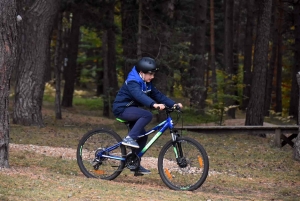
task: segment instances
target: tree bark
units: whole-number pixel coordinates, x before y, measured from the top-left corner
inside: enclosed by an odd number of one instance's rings
[[[296,75],[300,70],[300,2],[298,1],[294,6],[294,24],[295,28],[294,33],[295,42],[294,47],[294,59],[293,70],[292,75]],[[299,89],[297,85],[297,81],[296,76],[292,76],[292,85],[291,89],[290,98],[289,115],[293,116],[297,121],[298,123],[299,119],[298,112],[294,109],[299,107]]]
[[[104,89],[105,94],[105,98],[106,104],[104,104],[103,113],[104,116],[109,117],[111,116],[111,111],[112,107],[111,107],[115,96],[116,96],[118,89],[117,75],[116,68],[116,41],[114,25],[114,0],[107,5],[107,12],[105,17],[108,23],[107,27],[105,32],[107,36],[107,53],[106,55],[107,59],[106,70],[107,72],[104,71],[104,79],[108,79],[108,82]]]
[[[103,84],[103,79],[104,75],[103,70],[104,69],[100,70],[102,65],[98,60],[97,64],[97,68],[98,70],[96,72],[96,81],[97,87],[96,92],[96,96],[100,96],[104,94],[103,87],[104,89]],[[102,45],[103,47],[103,43],[102,41]]]
[[[295,141],[293,151],[293,158],[298,161],[300,161],[300,126],[299,128],[298,135]],[[299,89],[300,89],[300,72],[298,72],[296,76]],[[300,97],[299,99],[298,102],[299,100],[298,116],[300,116]],[[300,121],[298,119],[298,126],[300,125]]]
[[[133,33],[137,33],[138,31],[138,12],[133,12],[138,10],[138,6],[137,5],[136,0],[133,0],[129,1],[121,1],[122,21],[122,43],[124,60],[123,69],[123,75],[124,81],[132,68],[137,58],[137,40],[136,35],[132,34]]]
[[[143,2],[141,0],[139,1],[138,16],[138,25],[137,42],[137,57],[140,58],[142,57],[142,49],[141,44],[142,46],[142,27],[143,19],[142,21],[143,17],[142,12],[143,6]]]
[[[72,21],[70,37],[68,43],[68,55],[67,53],[68,58],[67,65],[64,70],[64,76],[65,82],[62,101],[62,106],[65,107],[72,107],[73,105],[73,97],[75,86],[76,71],[77,65],[78,49],[80,34],[80,27],[81,11],[78,4],[73,8],[72,15],[73,13]]]
[[[275,90],[276,97],[276,101],[275,112],[277,113],[281,113],[282,111],[282,86],[281,88],[282,82],[282,66],[283,68],[282,59],[283,54],[282,56],[283,49],[282,51],[283,45],[282,33],[283,35],[282,25],[284,16],[283,4],[282,0],[279,0],[279,10],[278,29],[278,45],[277,62],[276,87],[276,92]]]
[[[17,81],[15,89],[15,102],[13,114],[13,122],[17,124],[26,125],[34,125],[43,126],[42,113],[41,113],[44,89],[45,81],[44,83],[46,65],[49,65],[50,39],[51,33],[58,10],[61,2],[57,0],[43,0],[37,1],[25,0],[23,1],[18,1],[18,12],[22,17],[23,19],[18,27],[19,39],[19,57],[18,68],[16,74]]]
[[[108,62],[109,72],[108,70],[109,78],[109,86],[111,90],[110,91],[110,106],[111,106],[116,95],[118,90],[119,90],[117,77],[116,64],[116,38],[116,34],[115,25],[114,21],[115,21],[114,17],[115,9],[115,2],[111,2],[109,5],[109,11],[108,18],[111,23],[107,31],[108,35]],[[111,109],[110,107],[110,111],[111,113]]]
[[[254,64],[253,68],[254,68],[252,84],[251,92],[251,96],[247,110],[246,115],[246,120],[245,125],[263,125],[264,119],[264,104],[266,84],[266,79],[268,56],[268,48],[270,30],[271,12],[272,4],[272,0],[263,0],[258,2],[259,13],[258,16],[258,24],[257,35],[254,54]],[[266,136],[263,133],[262,137]]]
[[[243,92],[243,99],[241,107],[242,110],[246,110],[246,109],[248,105],[251,93],[251,88],[252,72],[251,67],[252,69],[252,61],[253,37],[254,19],[253,4],[254,0],[248,0],[246,5],[247,9],[247,18],[245,34],[244,55],[243,85],[244,85]]]
[[[103,67],[103,104],[103,116],[109,117],[109,99],[108,101],[109,95],[109,84],[108,67],[108,47],[107,42],[108,44],[107,37],[107,30],[103,31],[102,42],[102,49]]]
[[[190,75],[189,85],[190,89],[190,103],[193,108],[199,112],[204,113],[205,102],[207,95],[207,90],[205,87],[205,59],[204,55],[205,47],[206,20],[207,2],[206,0],[194,0],[194,16],[193,25],[195,30],[192,34],[190,52],[193,56],[193,58],[190,62],[190,67],[189,71]]]
[[[58,119],[62,119],[61,104],[61,82],[62,62],[62,26],[63,14],[61,10],[58,15],[57,22],[57,36],[56,40],[55,59],[55,93],[55,118]]]
[[[218,99],[217,92],[217,83],[216,68],[215,61],[216,63],[215,52],[215,40],[214,21],[214,0],[210,0],[210,23],[211,21],[210,28],[210,65],[212,73],[211,79],[211,83],[213,96],[213,103],[216,104]]]
[[[9,103],[10,81],[12,69],[16,67],[17,37],[17,23],[16,19],[17,15],[16,8],[16,0],[0,0],[0,22],[1,26],[0,37],[0,168],[9,168],[9,110],[8,112]]]
[[[237,74],[236,69],[234,69],[234,54],[233,56],[234,41],[233,37],[234,37],[233,25],[234,7],[234,0],[228,0],[224,2],[226,3],[225,10],[225,29],[224,34],[225,38],[224,51],[224,63],[227,76],[227,80],[225,77],[226,86],[225,91],[226,95],[230,95],[230,97],[225,99],[226,101],[226,106],[228,107],[232,105],[234,105],[235,101],[231,98],[232,97],[236,94],[236,84],[233,79],[235,74]],[[235,118],[235,108],[232,108],[228,110],[227,115],[232,118]]]
[[[272,20],[271,29],[272,45],[271,56],[267,72],[267,81],[266,90],[265,105],[264,114],[265,116],[269,116],[269,112],[271,108],[270,109],[271,103],[271,99],[273,88],[273,81],[274,73],[278,51],[278,34],[279,36],[278,29],[278,25],[277,6],[277,0],[273,0],[272,11],[272,17],[271,22]]]

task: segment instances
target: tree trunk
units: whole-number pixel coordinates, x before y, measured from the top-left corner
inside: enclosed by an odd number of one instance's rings
[[[241,31],[242,29],[241,16],[243,12],[244,2],[242,1],[235,0],[234,3],[234,10],[233,8],[234,16],[234,20],[233,18],[234,23],[233,50],[233,74],[235,78],[238,78],[240,60],[241,44],[240,46],[241,38]],[[233,94],[235,98],[232,102],[232,104],[236,106],[241,104],[239,97],[238,88],[238,79],[233,79],[234,89]],[[230,117],[235,118],[236,107],[229,109],[228,114]]]
[[[213,96],[213,103],[216,104],[218,99],[217,94],[217,82],[216,73],[216,69],[215,60],[216,62],[215,55],[215,39],[214,22],[214,0],[210,0],[210,23],[211,21],[210,28],[210,65],[212,73],[211,79],[211,83]]]
[[[258,24],[257,35],[254,54],[254,65],[253,70],[254,68],[253,76],[251,92],[251,96],[247,110],[246,115],[246,120],[245,125],[263,125],[264,119],[264,104],[266,84],[266,79],[268,56],[268,49],[270,29],[271,16],[272,0],[263,0],[258,3],[259,12],[258,15]],[[262,137],[266,136],[263,133]]]
[[[110,94],[109,92],[110,100],[110,105],[109,110],[111,113],[111,107],[118,90],[119,90],[117,77],[116,64],[116,39],[116,35],[114,25],[115,18],[114,20],[115,7],[115,3],[111,2],[110,4],[109,2],[109,7],[108,20],[111,25],[108,27],[107,31],[108,37],[107,35],[108,43],[108,70],[109,82]]]
[[[62,14],[63,14],[61,10],[58,15],[57,22],[57,36],[56,40],[55,59],[55,93],[55,118],[58,119],[62,119],[61,104],[61,79],[62,59],[62,18],[63,20]]]
[[[116,69],[116,47],[115,42],[116,44],[114,25],[114,1],[111,2],[107,4],[107,9],[105,13],[105,18],[107,22],[107,27],[104,28],[106,29],[103,34],[107,36],[103,36],[106,42],[106,45],[103,41],[103,53],[104,67],[103,71],[104,75],[104,85],[103,83],[104,90],[103,88],[104,94],[104,102],[103,115],[107,117],[111,117],[111,108],[114,98],[115,97],[118,90],[117,74]]]
[[[48,49],[47,50],[46,55],[50,55],[46,58],[47,60],[45,62],[45,66],[44,79],[44,83],[46,83],[50,81],[51,81],[52,77],[52,73],[51,58],[51,50],[50,52],[51,47],[50,47],[51,43],[51,37],[48,42],[49,42],[49,45],[48,45],[50,48]]]
[[[226,86],[225,91],[226,95],[234,96],[236,92],[236,84],[233,80],[234,76],[237,72],[235,72],[233,60],[234,56],[233,55],[233,49],[234,41],[233,36],[234,38],[233,24],[234,4],[234,0],[228,0],[224,2],[226,3],[225,10],[225,31],[224,35],[225,37],[224,58],[224,62],[226,73],[228,76],[227,80],[225,77]],[[228,107],[232,105],[234,105],[235,101],[231,98],[226,98],[226,106]],[[233,108],[228,110],[228,116],[232,118],[235,118],[235,108]]]
[[[279,35],[278,40],[278,46],[277,59],[276,84],[276,92],[275,90],[276,101],[275,112],[277,113],[281,113],[282,111],[282,86],[281,88],[282,82],[282,65],[283,67],[282,60],[282,50],[283,46],[282,35],[282,29],[283,7],[279,7],[280,12],[278,30]],[[282,1],[279,3],[282,4]]]
[[[129,1],[121,1],[122,11],[122,43],[124,60],[123,71],[123,75],[124,81],[132,68],[134,64],[137,57],[137,41],[136,37],[133,33],[137,33],[138,31],[138,12],[132,12],[138,10],[136,0],[133,0]]]
[[[137,42],[137,57],[140,58],[142,57],[142,47],[141,49],[142,41],[142,22],[143,17],[142,12],[143,6],[143,2],[141,0],[139,1],[138,18],[138,25]]]
[[[295,40],[294,49],[294,62],[292,75],[296,75],[300,70],[300,2],[298,1],[294,8],[294,24],[295,28],[294,33]],[[293,76],[292,79],[292,83],[290,99],[289,115],[293,116],[297,121],[298,123],[299,119],[298,112],[294,109],[299,107],[299,89],[297,85],[297,81],[296,76]]]
[[[190,71],[189,69],[190,77],[189,83],[190,91],[190,103],[193,108],[200,112],[204,113],[205,102],[207,95],[207,90],[205,87],[205,59],[204,55],[205,47],[206,20],[207,2],[206,0],[194,0],[194,18],[193,23],[195,30],[192,34],[190,51],[194,58],[190,62]]]
[[[47,66],[50,58],[49,52],[50,46],[50,38],[53,25],[61,2],[56,0],[40,1],[35,1],[25,0],[23,1],[18,1],[18,13],[22,16],[23,20],[18,27],[19,39],[19,61],[16,76],[17,81],[15,89],[15,102],[13,114],[13,122],[17,124],[26,125],[34,125],[43,126],[42,113],[41,113],[44,89],[45,70]]]
[[[251,88],[252,72],[251,70],[252,66],[252,55],[253,37],[254,19],[253,4],[254,0],[248,0],[246,5],[247,9],[247,18],[245,34],[244,55],[243,85],[244,85],[243,92],[243,99],[241,107],[242,111],[246,109],[248,105],[251,92]]]
[[[267,81],[266,90],[265,105],[264,114],[265,116],[269,116],[269,114],[271,103],[271,99],[273,88],[273,81],[274,73],[278,51],[278,26],[277,6],[277,0],[273,0],[272,11],[272,23],[271,27],[272,45],[271,56],[268,69],[267,72]]]
[[[102,49],[103,67],[103,105],[103,116],[108,117],[109,117],[109,84],[108,67],[108,55],[107,34],[107,30],[103,31],[102,42]]]
[[[298,135],[295,141],[293,151],[293,156],[295,160],[300,161],[300,129],[299,127]],[[300,74],[299,74],[300,72],[298,72],[296,76],[299,89],[300,89]],[[298,116],[300,116],[300,107],[298,109],[298,114],[299,112]],[[298,99],[299,103],[298,105],[300,106],[300,98]],[[298,121],[298,125],[300,125],[300,121]]]
[[[283,40],[282,36],[283,32],[283,21],[284,15],[283,4],[282,0],[279,0],[279,8],[278,35],[278,44],[277,63],[277,70],[276,89],[276,103],[275,110],[276,114],[277,112],[281,113],[282,111],[282,86],[281,88],[282,82],[282,65],[283,67],[282,60],[282,55],[283,49],[282,51],[283,45]]]
[[[104,89],[103,83],[103,79],[104,75],[103,70],[104,69],[100,70],[102,65],[98,60],[97,64],[97,68],[95,69],[99,69],[96,72],[96,81],[97,87],[96,92],[96,96],[100,96],[104,94],[103,87]],[[102,47],[103,45],[103,40],[102,42]],[[103,56],[103,53],[102,54]]]
[[[67,54],[68,58],[67,65],[64,70],[64,76],[65,82],[62,101],[62,106],[67,107],[72,107],[73,105],[73,97],[75,86],[76,70],[77,66],[78,48],[80,36],[80,26],[81,12],[80,8],[75,7],[72,13],[73,15],[72,20],[71,31],[68,43],[68,52]]]
[[[16,0],[0,0],[0,22],[1,26],[0,37],[0,168],[9,168],[9,110],[8,112],[9,103],[10,81],[12,69],[16,67],[17,37],[17,23],[16,18],[17,14],[16,9]]]

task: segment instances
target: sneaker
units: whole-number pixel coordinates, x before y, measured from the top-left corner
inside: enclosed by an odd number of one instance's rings
[[[137,176],[141,175],[150,174],[151,172],[151,171],[144,168],[144,167],[141,166],[137,169],[139,170],[133,170],[131,171],[135,171],[135,175]]]
[[[127,136],[127,137],[123,139],[122,144],[127,146],[135,148],[139,148],[139,147],[138,143],[131,138],[132,137]]]

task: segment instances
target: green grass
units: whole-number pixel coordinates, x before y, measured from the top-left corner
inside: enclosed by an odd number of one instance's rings
[[[205,123],[209,123],[211,122],[218,123],[219,120],[218,117],[209,115],[207,114],[202,115],[191,110],[187,109],[185,109],[183,114],[182,116],[184,120],[187,123],[184,125],[189,125]]]
[[[93,98],[83,98],[75,97],[73,102],[75,106],[84,106],[89,110],[101,110],[103,107],[103,103],[102,98],[97,97]]]
[[[103,107],[103,101],[101,97],[95,97],[89,98],[77,96],[74,96],[73,99],[73,105],[76,107],[84,106],[85,109],[90,110],[101,110]],[[45,94],[43,98],[44,102],[45,104],[45,102],[49,104],[53,105],[53,104],[55,100],[56,99],[52,96],[54,95],[49,95]]]
[[[7,170],[0,170],[0,200],[119,200],[225,200],[297,200],[300,195],[299,187],[300,169],[299,162],[294,161],[292,157],[292,147],[275,148],[272,135],[263,138],[242,134],[223,135],[219,134],[201,134],[184,131],[183,135],[194,138],[204,146],[208,154],[210,162],[210,174],[204,184],[197,190],[193,192],[179,192],[168,189],[160,179],[157,170],[152,169],[152,174],[141,177],[134,177],[129,170],[125,170],[113,181],[106,181],[86,178],[80,171],[75,160],[67,160],[60,157],[51,157],[24,150],[20,151],[10,150],[9,160],[11,168]],[[85,109],[87,102],[79,106],[63,111],[64,116],[63,120],[54,120],[54,110],[48,105],[44,109],[43,114],[46,127],[42,128],[32,127],[27,127],[11,124],[10,137],[10,143],[41,145],[45,146],[66,147],[76,149],[79,140],[87,131],[100,126],[110,127],[118,132],[121,136],[125,136],[127,132],[124,125],[110,119],[102,118],[101,111]],[[170,137],[167,131],[154,146],[144,155],[157,157],[161,148]],[[193,114],[185,113],[189,117],[184,117],[184,125],[194,123],[189,121]],[[96,102],[88,102],[92,105]]]

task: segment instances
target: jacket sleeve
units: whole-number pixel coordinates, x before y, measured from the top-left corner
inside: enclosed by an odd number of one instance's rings
[[[131,81],[127,83],[128,90],[130,94],[132,99],[137,102],[147,107],[151,108],[155,102],[155,101],[142,91],[140,86],[138,82],[134,81]]]
[[[176,102],[172,100],[166,96],[157,89],[152,85],[151,94],[150,96],[158,103],[164,104],[168,107],[172,107],[175,103]]]

